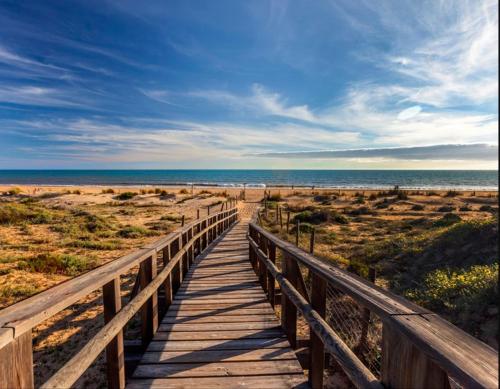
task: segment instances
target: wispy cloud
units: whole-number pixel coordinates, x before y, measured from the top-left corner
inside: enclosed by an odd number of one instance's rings
[[[439,145],[412,147],[402,147],[390,148],[368,149],[330,150],[295,152],[271,153],[265,153],[255,154],[255,156],[263,157],[284,158],[315,159],[334,159],[357,158],[378,158],[393,159],[416,160],[475,160],[494,161],[498,160],[498,145],[482,144],[469,144],[465,145],[455,144],[449,144],[445,145]]]
[[[306,121],[315,122],[314,115],[307,105],[290,105],[285,98],[278,93],[272,92],[267,89],[262,85],[253,83],[250,95],[237,95],[228,91],[216,90],[199,90],[188,92],[187,96],[204,99],[210,102],[218,104],[224,104],[237,109],[250,110],[253,114],[277,116],[284,118],[296,119]]]

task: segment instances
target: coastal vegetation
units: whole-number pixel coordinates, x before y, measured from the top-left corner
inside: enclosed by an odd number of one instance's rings
[[[0,191],[0,265],[0,308],[7,306],[31,295],[123,255],[151,240],[180,226],[183,219],[186,223],[196,217],[198,208],[205,212],[208,205],[219,204],[226,198],[227,192],[205,190],[192,196],[190,191],[168,191],[162,188],[155,188],[135,190],[124,190],[109,188],[96,190],[80,189],[64,190],[60,188],[40,191],[29,190],[13,187]]]
[[[314,252],[316,256],[367,278],[370,267],[377,271],[377,284],[390,289],[441,315],[448,320],[498,349],[497,317],[498,280],[498,216],[497,197],[478,193],[405,191],[396,188],[389,191],[354,192],[342,191],[319,192],[313,193],[295,192],[288,196],[270,196],[262,201],[267,210],[262,213],[261,220],[265,227],[282,238],[294,243],[297,238],[296,226],[300,225],[299,247],[309,250],[311,234],[314,229]],[[287,233],[286,220],[290,220]]]

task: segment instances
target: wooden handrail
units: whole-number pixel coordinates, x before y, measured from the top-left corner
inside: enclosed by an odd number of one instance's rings
[[[360,277],[326,263],[288,242],[281,239],[254,223],[250,223],[248,236],[252,259],[256,256],[278,282],[281,286],[282,292],[299,310],[312,309],[299,299],[298,282],[282,282],[288,277],[280,272],[257,243],[264,239],[282,252],[285,264],[291,261],[305,266],[317,280],[335,287],[378,316],[382,320],[384,332],[382,351],[382,383],[391,387],[414,386],[427,386],[432,382],[435,387],[448,387],[448,375],[466,388],[471,387],[493,388],[498,387],[498,352],[492,348],[441,318],[436,314],[367,281]],[[351,358],[348,354],[343,353],[337,361],[357,386],[364,387],[361,381],[356,382],[357,377],[352,378],[352,368],[358,363],[353,359],[346,361],[345,357]],[[339,356],[330,349],[326,339],[316,331],[320,317],[311,313],[307,315],[302,312],[310,327],[321,339],[327,349],[335,357]],[[312,286],[314,295],[315,282]]]
[[[330,353],[335,356],[337,360],[351,380],[356,386],[364,388],[383,388],[376,378],[363,364],[359,359],[340,338],[328,325],[324,319],[315,311],[309,303],[302,295],[283,275],[276,266],[268,259],[266,255],[252,238],[248,237],[250,244],[255,252],[279,284],[283,293],[285,293],[299,310],[314,331],[321,339]]]
[[[98,331],[96,335],[54,375],[44,384],[40,387],[44,389],[70,388],[83,373],[99,355],[110,341],[118,334],[126,324],[141,308],[144,304],[158,289],[181,259],[201,236],[205,233],[204,229],[191,238],[175,255],[155,278],[128,303],[114,318]],[[211,228],[224,222],[234,215],[229,215],[206,228]]]
[[[119,356],[120,361],[108,361],[108,386],[119,388],[124,386],[123,363],[123,327],[140,309],[143,314],[143,341],[147,341],[157,329],[157,296],[159,288],[163,286],[171,292],[176,290],[174,283],[179,281],[194,259],[195,253],[199,254],[204,250],[221,234],[236,222],[238,218],[237,206],[197,220],[186,225],[179,230],[118,259],[4,309],[0,313],[0,372],[6,372],[6,377],[0,377],[0,387],[33,387],[33,376],[31,340],[31,331],[33,327],[71,305],[95,290],[103,287],[106,324],[64,367],[45,383],[43,387],[70,387],[105,347],[110,356]],[[141,266],[141,291],[121,309],[119,276],[140,264]],[[160,273],[156,274],[156,254],[163,250],[164,267]],[[167,303],[171,297],[166,296]]]
[[[10,306],[0,311],[0,348],[40,323],[76,302],[93,291],[103,286],[117,276],[125,273],[153,254],[159,252],[192,228],[199,225],[222,214],[236,210],[236,207],[231,210],[220,212],[192,222],[182,228],[159,239],[133,252],[94,269],[82,275],[69,280]]]

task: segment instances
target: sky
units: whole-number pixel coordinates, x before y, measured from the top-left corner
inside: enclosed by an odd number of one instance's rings
[[[111,0],[59,1],[0,1],[0,168],[104,168],[225,168],[408,169],[496,169],[498,165],[498,1],[480,0],[396,0],[392,1],[350,0],[159,1]]]

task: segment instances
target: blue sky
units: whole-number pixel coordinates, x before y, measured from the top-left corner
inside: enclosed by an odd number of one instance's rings
[[[0,168],[496,168],[498,157],[498,1],[403,1],[299,1],[126,1],[122,0],[50,1],[0,1]]]

